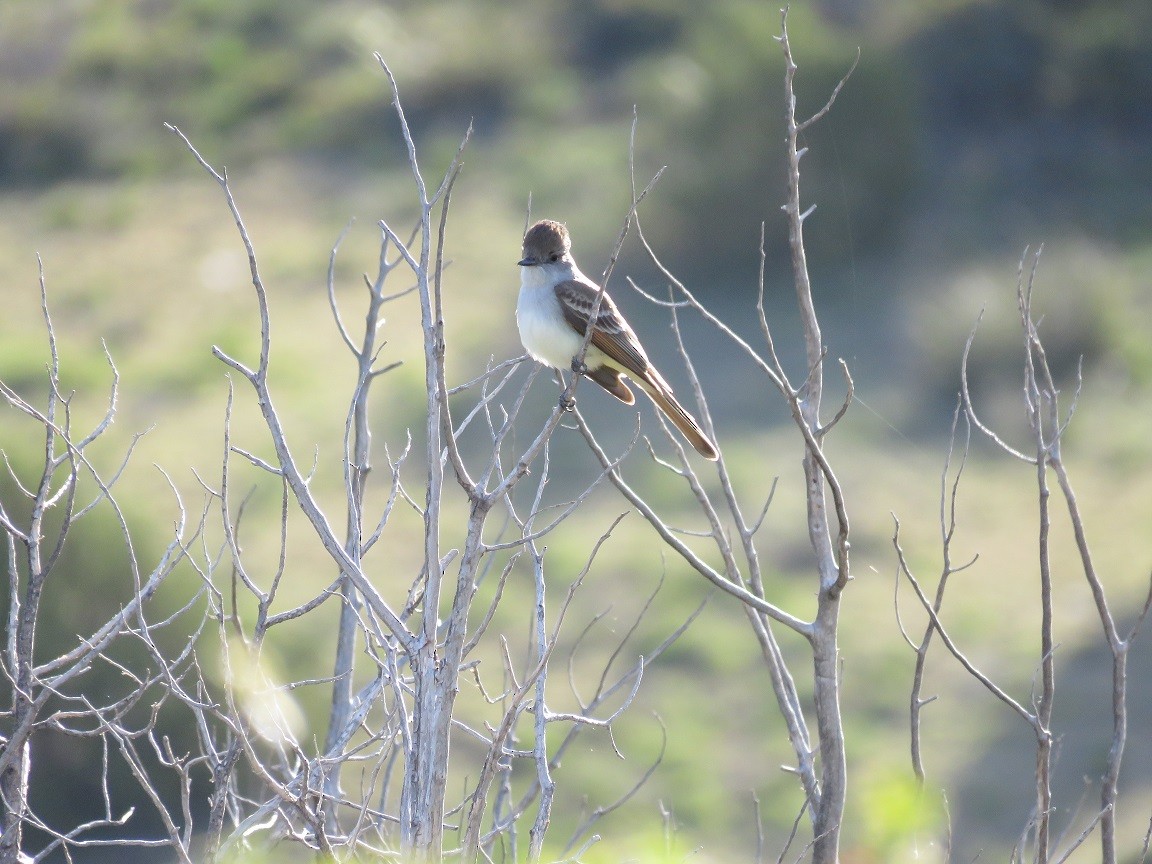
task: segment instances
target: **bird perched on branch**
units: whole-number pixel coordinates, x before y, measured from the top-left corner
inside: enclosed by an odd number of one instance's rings
[[[563,223],[543,219],[532,226],[524,236],[520,287],[516,316],[522,343],[533,359],[557,369],[570,367],[589,378],[625,404],[634,404],[635,396],[623,379],[625,375],[644,391],[690,443],[705,459],[716,460],[719,453],[693,417],[678,403],[671,388],[649,360],[636,335],[608,294],[581,272],[573,259],[569,234]],[[592,325],[592,335],[582,364],[574,362],[581,348],[598,296],[601,300]]]

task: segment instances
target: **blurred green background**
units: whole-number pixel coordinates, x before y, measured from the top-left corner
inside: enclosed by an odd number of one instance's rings
[[[67,387],[76,389],[76,422],[95,422],[109,378],[101,338],[122,374],[117,443],[101,452],[110,467],[132,432],[148,429],[120,492],[145,562],[166,542],[177,510],[159,464],[194,505],[200,493],[192,471],[217,476],[227,384],[211,344],[251,360],[259,337],[244,255],[219,191],[162,123],[177,124],[216,168],[226,165],[272,297],[275,391],[298,453],[317,452],[317,480],[338,515],[341,435],[355,368],[328,320],[324,281],[330,247],[352,218],[335,270],[346,320],[359,320],[361,272],[375,272],[378,218],[405,229],[414,197],[378,51],[392,67],[430,184],[443,172],[470,121],[476,128],[453,199],[445,296],[452,382],[520,352],[512,317],[525,212],[567,221],[583,269],[600,273],[629,206],[628,142],[635,105],[637,183],[669,167],[641,211],[648,240],[698,297],[753,341],[760,224],[765,222],[767,305],[786,366],[802,379],[783,220],[783,93],[778,6],[742,0],[595,0],[580,2],[50,0],[0,5],[0,379],[42,397],[46,342],[38,311],[36,252],[42,256]],[[1024,246],[1045,244],[1036,291],[1046,345],[1070,397],[1080,357],[1086,382],[1065,448],[1117,617],[1127,622],[1142,598],[1152,555],[1149,419],[1152,303],[1152,6],[1145,1],[824,0],[791,7],[800,113],[816,111],[861,48],[861,63],[828,117],[805,135],[803,197],[819,208],[806,225],[809,259],[829,354],[849,362],[859,401],[828,445],[849,497],[856,573],[841,616],[851,780],[845,861],[939,860],[946,790],[955,860],[1005,860],[1031,810],[1031,735],[942,655],[931,662],[926,733],[928,788],[918,806],[907,755],[907,695],[913,662],[893,614],[892,513],[901,519],[908,558],[929,583],[940,569],[938,494],[964,339],[985,307],[970,374],[987,419],[1023,445],[1015,274]],[[625,762],[594,732],[563,763],[554,832],[558,847],[588,807],[625,792],[660,748],[660,716],[669,750],[649,784],[598,828],[611,861],[670,844],[703,860],[753,860],[756,794],[772,859],[802,802],[780,765],[792,760],[753,641],[735,604],[717,597],[645,684],[616,733]],[[964,479],[957,557],[981,560],[954,583],[945,616],[978,662],[1025,700],[1038,664],[1033,473],[977,442]],[[809,615],[812,581],[799,482],[800,446],[780,399],[739,353],[690,316],[682,323],[749,512],[782,479],[760,543],[774,601]],[[1109,741],[1107,656],[1060,516],[1056,564],[1059,650],[1057,824],[1084,824],[1096,801],[1081,780],[1098,776]],[[628,517],[603,551],[571,616],[573,632],[610,606],[582,649],[589,676],[664,574],[664,587],[624,656],[650,652],[705,596],[704,583],[658,551],[641,519]],[[112,611],[126,589],[118,530],[92,521],[68,548],[74,559],[50,587],[45,655]],[[388,311],[386,356],[406,363],[379,383],[374,410],[378,464],[423,425],[418,310],[411,297]],[[1125,850],[1138,850],[1152,805],[1152,658],[1143,638],[1133,647],[1130,730],[1120,822]],[[624,273],[659,296],[667,287],[630,239],[614,278],[614,292],[668,378],[684,388],[666,315],[626,289]],[[61,740],[41,749],[40,807],[66,821],[99,798],[81,748]],[[622,503],[603,489],[569,532],[548,540],[558,598]],[[286,678],[326,675],[332,659],[316,648],[332,609],[277,646]],[[8,408],[0,413],[0,446],[25,479],[35,468],[41,437]],[[260,486],[249,519],[251,556],[275,555],[278,491]],[[689,495],[633,455],[627,471],[670,512],[693,524]],[[588,483],[596,472],[576,433],[560,430],[552,470],[567,487]],[[289,567],[307,597],[331,576],[302,532]],[[412,515],[399,518],[379,580],[416,560]],[[616,445],[627,441],[618,406],[585,388],[582,403]],[[241,446],[268,453],[247,392],[237,384]],[[309,720],[323,722],[324,693],[300,697]],[[539,383],[530,409],[543,418],[555,391]],[[808,674],[802,647],[783,637],[801,682]],[[923,626],[906,591],[900,602],[913,633]],[[525,606],[532,586],[527,571],[513,587]]]

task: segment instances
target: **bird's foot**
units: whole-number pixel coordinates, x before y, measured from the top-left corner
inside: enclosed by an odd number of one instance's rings
[[[578,357],[573,357],[571,364],[571,369],[575,374],[587,377],[588,375],[588,368],[584,361]]]

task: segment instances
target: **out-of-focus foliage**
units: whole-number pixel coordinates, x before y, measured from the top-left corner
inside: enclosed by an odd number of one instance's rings
[[[757,2],[729,0],[702,9],[690,2],[515,2],[440,0],[424,3],[183,0],[96,0],[86,3],[10,4],[0,14],[0,183],[25,186],[71,177],[170,170],[187,162],[165,137],[161,122],[177,122],[211,150],[225,140],[231,167],[274,153],[310,154],[330,163],[376,167],[398,157],[397,146],[371,53],[378,50],[400,75],[408,117],[427,146],[454,146],[470,118],[477,127],[476,149],[492,161],[504,192],[521,199],[526,186],[547,204],[562,197],[571,209],[571,188],[592,183],[588,166],[600,166],[613,180],[622,165],[627,117],[640,106],[640,172],[668,163],[671,172],[653,229],[657,237],[688,237],[725,259],[746,255],[784,180],[771,154],[781,109],[776,14]],[[1140,239],[1152,223],[1148,197],[1137,193],[1151,178],[1152,11],[1144,2],[956,2],[935,4],[831,1],[796,5],[792,17],[812,110],[848,66],[858,44],[868,53],[828,123],[814,129],[809,189],[836,217],[812,225],[816,233],[851,229],[855,256],[887,255],[910,234],[927,234],[955,255],[990,242],[1015,250],[1021,235],[1041,224],[1103,233],[1127,243]]]
[[[120,431],[152,427],[124,484],[157,521],[141,534],[164,539],[172,516],[168,491],[149,464],[163,464],[193,501],[201,491],[187,470],[218,471],[225,378],[208,345],[251,357],[257,332],[242,251],[215,188],[161,124],[176,122],[216,165],[227,165],[269,282],[275,334],[273,381],[302,453],[317,447],[317,485],[341,494],[339,453],[352,365],[326,320],[323,279],[330,243],[351,216],[360,217],[336,263],[343,308],[357,309],[360,273],[374,267],[373,221],[411,204],[378,50],[394,71],[430,177],[449,159],[470,120],[476,131],[454,194],[446,309],[453,381],[517,352],[511,313],[520,227],[529,193],[535,214],[568,220],[585,270],[599,272],[629,204],[627,134],[637,106],[637,183],[669,167],[643,211],[647,236],[672,268],[734,325],[751,329],[760,223],[767,222],[768,306],[786,359],[790,359],[788,251],[782,246],[782,73],[777,6],[749,0],[571,0],[557,1],[59,0],[0,4],[0,377],[28,393],[41,386],[45,347],[36,315],[35,250],[43,254],[68,385],[100,402],[108,374],[97,340],[105,337],[123,375]],[[950,418],[964,337],[983,304],[989,306],[973,352],[972,381],[992,421],[1018,423],[1020,339],[1012,306],[1016,262],[1024,243],[1047,242],[1038,281],[1043,333],[1069,391],[1082,353],[1088,381],[1066,445],[1085,454],[1083,497],[1100,532],[1100,565],[1135,598],[1148,512],[1147,386],[1152,382],[1148,231],[1152,226],[1152,5],[1143,0],[825,0],[791,5],[801,113],[816,112],[861,47],[862,61],[828,117],[806,134],[804,199],[819,206],[805,230],[829,350],[851,364],[859,398],[834,440],[852,501],[856,572],[844,613],[845,690],[853,771],[847,848],[893,861],[941,816],[913,810],[904,781],[909,656],[892,622],[890,510],[905,518],[909,554],[923,576],[937,568],[937,488],[943,445],[918,436]],[[604,836],[639,853],[750,850],[753,790],[770,837],[785,836],[800,806],[792,778],[776,770],[780,730],[756,653],[735,606],[716,601],[645,681],[635,712],[616,729],[625,762],[599,737],[567,758],[559,775],[567,821],[627,790],[660,747],[656,711],[668,729],[668,754],[644,795],[604,821]],[[1034,633],[1008,613],[1033,607],[1029,477],[972,458],[965,488],[964,539],[988,569],[967,572],[948,609],[958,633],[1026,693],[1035,658]],[[788,436],[765,430],[783,411],[739,358],[708,350],[689,319],[689,346],[720,419],[723,445],[750,498],[783,474],[761,541],[782,605],[803,610],[811,596],[801,500],[791,494],[800,449]],[[1001,714],[941,661],[936,672],[943,696],[928,731],[933,779],[961,784],[957,847],[1007,851],[1028,814],[1028,741],[1010,741],[1020,764],[999,758]],[[605,612],[603,627],[618,634],[666,566],[666,586],[633,650],[649,651],[696,606],[704,586],[654,552],[650,534],[626,519],[598,562],[570,620]],[[421,425],[421,378],[414,307],[401,303],[389,312],[387,356],[407,362],[379,388],[377,443]],[[61,634],[83,629],[81,587],[101,591],[119,564],[116,526],[93,524],[77,539],[76,582],[52,584]],[[666,331],[620,283],[616,291],[655,357],[674,358]],[[276,548],[277,495],[254,499],[248,542],[255,556]],[[319,632],[276,648],[319,679],[331,672]],[[596,469],[562,429],[552,471],[579,484]],[[556,538],[547,561],[559,595],[587,552]],[[29,466],[39,444],[0,415],[0,447]],[[332,575],[304,550],[291,550],[301,593]],[[1080,653],[1099,628],[1074,617],[1061,641]],[[606,494],[580,536],[596,536],[621,505]],[[1147,776],[1146,727],[1133,727],[1133,776]],[[1059,584],[1061,609],[1084,607],[1080,586]],[[237,436],[251,435],[251,406],[238,396]],[[306,693],[302,708],[319,724],[324,694]],[[672,814],[664,837],[655,800]],[[1092,760],[1067,757],[1087,774]]]

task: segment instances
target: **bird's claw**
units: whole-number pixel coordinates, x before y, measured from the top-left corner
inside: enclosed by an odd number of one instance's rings
[[[571,368],[574,373],[578,375],[587,376],[588,368],[584,361],[578,357],[573,357],[571,364]]]

